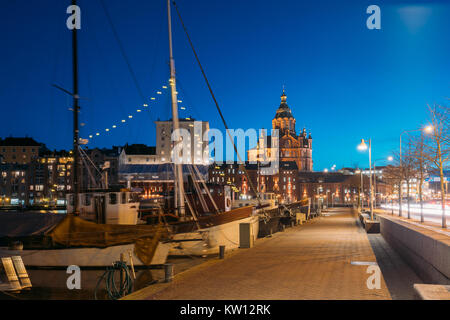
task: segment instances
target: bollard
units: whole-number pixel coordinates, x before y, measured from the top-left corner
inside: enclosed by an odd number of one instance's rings
[[[284,232],[286,227],[283,223],[282,226],[282,231]]]
[[[224,259],[225,253],[225,246],[221,245],[223,246],[219,246],[219,259]]]
[[[294,227],[295,226],[295,222],[293,221],[291,221],[291,227]]]
[[[167,283],[172,281],[173,280],[174,266],[173,264],[164,264],[165,276],[165,282]]]

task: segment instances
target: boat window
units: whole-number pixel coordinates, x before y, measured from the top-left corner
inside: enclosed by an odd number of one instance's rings
[[[126,203],[126,194],[127,193],[123,192],[121,194],[121,203],[124,204]]]
[[[85,199],[84,204],[85,206],[89,206],[91,205],[91,201],[92,195],[90,194],[85,194],[84,201]]]
[[[117,197],[116,193],[110,193],[109,196],[110,200],[110,204],[113,205],[117,204]]]

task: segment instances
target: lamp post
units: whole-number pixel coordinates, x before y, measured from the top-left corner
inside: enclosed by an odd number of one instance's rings
[[[369,139],[369,146],[367,146],[364,140],[363,138],[358,146],[358,149],[362,151],[369,150],[369,178],[370,188],[369,186],[370,192],[370,212],[371,220],[373,220],[373,193],[372,174],[372,170],[371,151],[371,139]]]
[[[355,171],[355,173],[360,174],[360,187],[358,201],[358,205],[361,209],[362,211],[363,207],[363,201],[362,197],[363,189],[363,185],[362,170],[359,170],[359,169]]]

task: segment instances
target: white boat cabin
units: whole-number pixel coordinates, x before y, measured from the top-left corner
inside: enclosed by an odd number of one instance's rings
[[[138,222],[139,197],[138,193],[132,192],[127,189],[123,189],[119,191],[92,191],[79,194],[79,202],[80,218],[102,224],[136,225]],[[67,213],[74,213],[74,194],[67,194]]]

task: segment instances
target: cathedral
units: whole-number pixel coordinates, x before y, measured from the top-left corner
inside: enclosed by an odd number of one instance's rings
[[[313,171],[312,148],[312,139],[311,134],[307,134],[305,127],[297,136],[296,127],[295,129],[296,120],[292,114],[292,112],[287,103],[287,97],[284,89],[281,98],[281,103],[277,110],[274,118],[272,121],[272,129],[279,129],[279,154],[278,154],[280,163],[287,162],[295,162],[299,171],[309,172]],[[248,151],[248,160],[255,162],[262,159],[269,160],[275,159],[275,154],[276,150],[272,147],[272,137],[268,136],[266,146],[264,142],[264,137],[260,137],[257,147]]]

